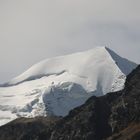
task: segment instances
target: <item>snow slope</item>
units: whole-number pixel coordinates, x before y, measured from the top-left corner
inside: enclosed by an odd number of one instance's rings
[[[70,110],[84,103],[87,99],[93,95],[100,96],[112,91],[116,91],[123,88],[126,76],[138,65],[125,59],[119,56],[111,50],[105,47],[99,47],[83,52],[76,53],[69,55],[57,57],[45,60],[33,66],[25,72],[4,85],[3,87],[0,87],[0,126],[18,117],[28,117],[43,116],[52,115],[63,116],[67,115]]]

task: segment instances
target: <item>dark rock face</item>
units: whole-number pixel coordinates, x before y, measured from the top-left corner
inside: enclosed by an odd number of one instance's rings
[[[12,122],[6,125],[1,127],[0,130],[0,140],[37,140],[44,140],[49,139],[53,130],[51,129],[52,127],[53,126],[58,119],[59,118],[49,118],[39,117],[41,118],[36,118],[30,119],[22,118],[15,120]],[[52,126],[51,127],[47,127],[50,126]]]
[[[114,133],[115,132],[116,132],[127,127],[129,123],[134,122],[139,122],[140,120],[140,66],[130,74],[127,78],[125,86],[125,89],[121,91],[121,96],[119,96],[113,103],[112,101],[111,108],[111,112],[112,112],[109,119],[110,124],[113,124],[111,125]]]
[[[118,92],[112,93],[108,93],[107,95],[100,97],[92,97],[83,105],[71,111],[67,117],[61,118],[45,118],[45,117],[30,119],[21,118],[14,121],[4,126],[0,127],[0,140],[140,140],[140,66],[138,66],[127,78],[124,90]]]
[[[71,111],[69,115],[61,120],[56,126],[55,131],[52,137],[53,140],[57,140],[61,139],[66,140],[86,140],[97,139],[99,140],[104,138],[110,136],[111,132],[111,128],[108,123],[107,121],[110,113],[110,111],[107,103],[101,100],[100,98],[92,97],[82,106]]]

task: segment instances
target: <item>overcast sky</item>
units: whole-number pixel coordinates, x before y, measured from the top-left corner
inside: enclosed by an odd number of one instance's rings
[[[20,74],[27,69],[32,65],[38,62],[43,59],[56,56],[89,49],[93,48],[96,46],[107,46],[115,51],[120,55],[138,63],[140,62],[140,0],[0,0],[0,83],[7,81],[16,76]]]

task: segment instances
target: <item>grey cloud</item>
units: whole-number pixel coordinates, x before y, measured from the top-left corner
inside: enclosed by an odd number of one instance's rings
[[[16,0],[0,0],[0,63],[1,67],[0,72],[0,83],[4,81],[8,80],[17,75],[21,73],[28,68],[33,64],[43,59],[60,55],[71,53],[78,51],[86,50],[92,48],[96,46],[104,45],[108,46],[123,56],[138,63],[140,62],[140,58],[139,54],[140,50],[140,29],[139,25],[140,21],[140,15],[139,17],[140,9],[139,10],[140,0],[96,0],[68,0],[70,1],[62,0],[26,0],[22,1]]]

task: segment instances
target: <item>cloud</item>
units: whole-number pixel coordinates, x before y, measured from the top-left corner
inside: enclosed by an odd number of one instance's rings
[[[104,45],[108,46],[116,51],[121,55],[139,63],[140,59],[139,55],[140,49],[140,42],[139,38],[140,34],[140,26],[139,28],[140,18],[139,14],[140,12],[140,7],[139,9],[140,1],[138,0],[104,0],[58,0],[26,0],[22,1],[16,0],[0,0],[0,66],[1,64],[0,75],[1,81],[7,80],[21,73],[33,64],[41,60],[46,58],[84,50],[92,48],[95,46]]]

